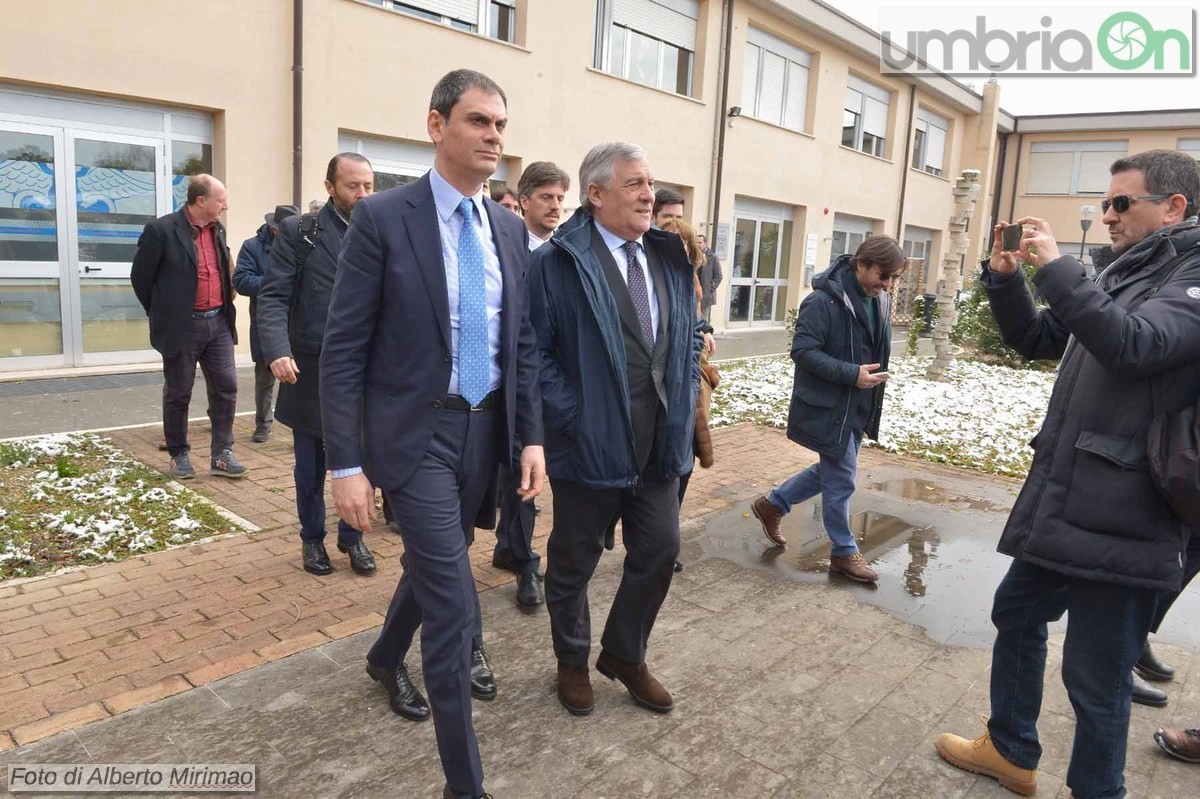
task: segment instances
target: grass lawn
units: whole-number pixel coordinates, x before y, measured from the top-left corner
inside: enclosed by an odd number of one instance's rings
[[[235,525],[191,491],[174,487],[168,477],[141,464],[105,438],[88,434],[61,434],[0,444],[0,580],[32,576],[68,566],[113,561],[214,535],[235,531]]]

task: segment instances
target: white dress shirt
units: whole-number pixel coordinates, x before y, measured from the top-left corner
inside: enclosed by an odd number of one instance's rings
[[[451,336],[452,369],[447,394],[459,394],[459,275],[457,253],[459,238],[464,220],[458,209],[464,196],[441,176],[435,168],[429,171],[431,188],[436,206],[448,295]],[[495,390],[501,384],[501,321],[503,294],[503,278],[481,188],[471,199],[477,213],[473,221],[484,251],[484,259],[490,364],[489,390]]]
[[[646,282],[653,334],[656,342],[659,329],[659,307],[656,298],[655,284],[648,263],[643,240],[640,235],[636,241],[638,245],[637,258]],[[628,258],[624,249],[627,240],[621,238],[604,227],[599,221],[595,221],[596,227],[614,259],[622,277],[628,286]]]

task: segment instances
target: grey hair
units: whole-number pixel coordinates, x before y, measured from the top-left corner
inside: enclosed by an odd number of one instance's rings
[[[609,142],[593,147],[582,160],[579,172],[580,205],[583,210],[590,214],[594,213],[594,208],[588,197],[588,187],[592,184],[608,189],[615,175],[615,166],[618,161],[643,161],[647,159],[646,153],[642,147],[636,144],[627,142]]]

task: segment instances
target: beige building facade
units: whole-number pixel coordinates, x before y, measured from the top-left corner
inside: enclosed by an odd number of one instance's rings
[[[33,3],[0,31],[0,373],[158,362],[149,345],[145,317],[128,286],[129,263],[144,222],[180,206],[188,173],[211,171],[227,183],[230,199],[227,227],[233,255],[277,203],[323,199],[326,161],[341,149],[364,153],[375,165],[378,190],[413,181],[431,166],[434,154],[424,128],[430,90],[441,74],[462,66],[486,72],[505,88],[510,116],[505,156],[493,183],[515,186],[524,165],[552,159],[573,175],[589,147],[613,138],[636,141],[647,150],[657,180],[684,193],[688,218],[715,244],[726,272],[711,320],[719,330],[780,328],[811,287],[812,276],[873,232],[895,236],[915,262],[896,295],[902,315],[919,292],[937,289],[937,267],[947,249],[952,183],[962,169],[979,170],[981,188],[967,261],[985,244],[1000,160],[1023,181],[1010,150],[1021,140],[1016,120],[1001,109],[996,85],[984,85],[980,94],[951,79],[881,75],[877,34],[816,0],[404,0],[215,0],[185,7],[153,0],[116,0],[101,4]],[[295,139],[302,145],[298,182],[292,174]],[[294,67],[298,32],[303,63]],[[297,110],[294,76],[303,81]]]
[[[1011,133],[1002,134],[1002,187],[994,211],[995,218],[1009,221],[1031,216],[1047,220],[1063,252],[1078,256],[1089,270],[1094,269],[1094,249],[1109,244],[1100,203],[1108,189],[1111,164],[1119,158],[1153,149],[1175,149],[1187,152],[1200,161],[1200,110],[1179,110],[1020,117]]]

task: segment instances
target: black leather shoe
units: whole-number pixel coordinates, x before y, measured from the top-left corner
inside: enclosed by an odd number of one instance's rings
[[[486,654],[482,647],[472,647],[470,676],[471,692],[473,697],[480,700],[487,701],[493,700],[497,694],[497,687],[494,674],[488,662]]]
[[[524,607],[535,607],[544,604],[544,594],[540,580],[534,572],[519,576],[516,598],[517,604]]]
[[[1133,680],[1132,702],[1151,707],[1165,707],[1168,703],[1168,697],[1166,693],[1148,684],[1134,671],[1132,676]]]
[[[507,553],[499,554],[493,553],[492,566],[498,569],[511,572],[520,576],[523,572],[523,567],[512,560],[511,555]],[[538,568],[535,573],[539,580],[545,579],[544,569]]]
[[[425,698],[411,681],[407,672],[406,665],[402,662],[393,669],[374,665],[368,662],[366,668],[367,674],[375,681],[383,685],[388,694],[390,706],[393,712],[409,720],[419,722],[430,718],[430,708]]]
[[[303,566],[305,571],[319,575],[327,575],[332,573],[334,569],[331,564],[326,550],[323,541],[305,541],[302,546]]]
[[[472,794],[464,794],[453,791],[449,786],[444,786],[443,799],[492,799],[492,795],[488,793],[484,793],[474,797]]]
[[[1172,680],[1175,672],[1173,667],[1159,659],[1153,652],[1149,643],[1147,642],[1135,667],[1136,671],[1146,680],[1163,682]]]
[[[352,570],[358,574],[371,574],[375,572],[377,567],[373,556],[361,540],[348,545],[339,540],[337,547],[339,551],[348,555],[350,560]]]

